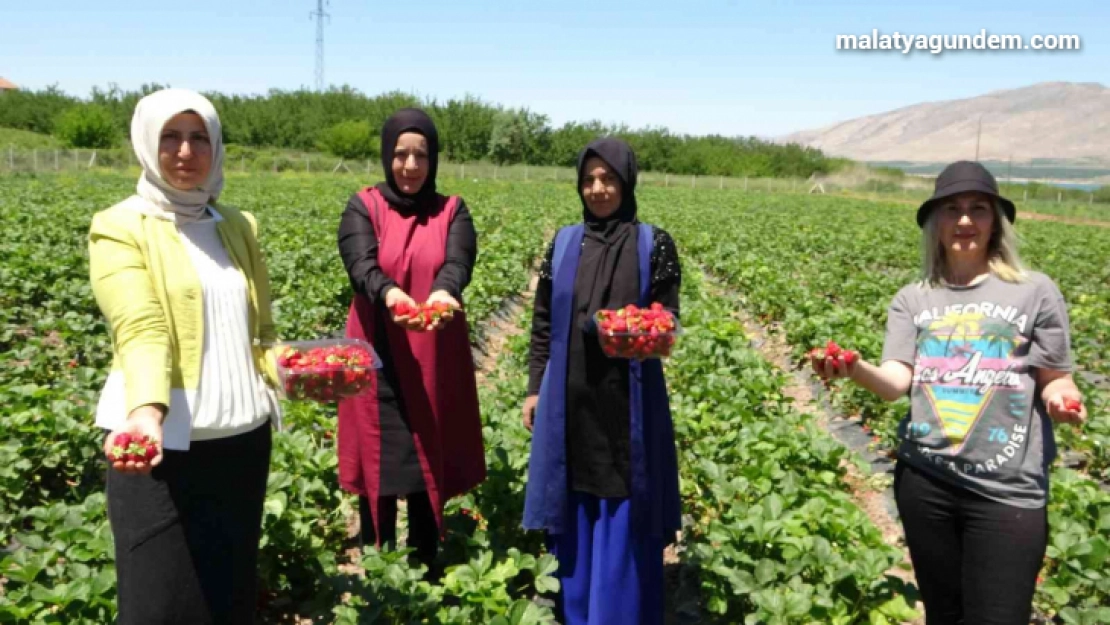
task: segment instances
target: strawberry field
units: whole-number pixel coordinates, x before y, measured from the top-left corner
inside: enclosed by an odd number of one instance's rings
[[[857,503],[845,474],[860,461],[787,397],[787,376],[753,348],[736,313],[743,308],[767,325],[780,325],[798,360],[808,348],[834,337],[872,361],[880,355],[886,307],[896,290],[916,275],[918,234],[909,207],[856,200],[705,190],[649,188],[639,194],[644,218],[670,230],[684,256],[682,334],[666,367],[679,441],[684,521],[682,540],[668,559],[668,623],[899,623],[919,619],[902,549],[889,543]],[[523,298],[536,260],[557,226],[578,219],[581,205],[566,184],[448,181],[446,191],[465,197],[479,232],[479,265],[464,298],[476,345],[485,352],[480,388],[489,478],[480,488],[448,506],[443,578],[430,580],[401,553],[352,553],[353,500],[337,487],[333,406],[287,402],[287,428],[276,435],[264,520],[259,608],[265,623],[550,623],[555,561],[543,551],[541,536],[520,529],[529,438],[519,421],[526,379],[528,300]],[[110,363],[108,338],[88,285],[86,238],[90,216],[131,193],[134,178],[115,174],[0,178],[0,215],[6,231],[0,247],[0,541],[0,623],[105,623],[114,617],[114,571],[103,489],[105,466],[91,412]],[[1110,478],[1110,288],[1110,229],[1018,220],[1027,261],[1057,280],[1068,300],[1082,389],[1094,418],[1081,432],[1058,430],[1065,454],[1054,474],[1050,548],[1037,598],[1038,613],[1065,623],[1110,623],[1110,496],[1098,484]],[[257,215],[272,279],[279,335],[290,341],[340,335],[351,291],[334,243],[339,214],[359,181],[352,177],[233,175],[223,200]],[[889,449],[904,403],[886,405],[847,386],[832,393],[837,410],[867,422],[879,449]]]

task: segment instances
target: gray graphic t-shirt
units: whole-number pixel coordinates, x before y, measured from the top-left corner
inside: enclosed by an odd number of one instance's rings
[[[1052,425],[1042,401],[1036,395],[1035,368],[1072,371],[1067,312],[1062,294],[1048,276],[1033,271],[1025,283],[1008,283],[992,275],[973,286],[930,288],[915,283],[900,290],[890,305],[882,360],[900,361],[913,367],[910,412],[899,425],[899,458],[918,469],[996,501],[1024,508],[1041,508],[1047,501],[1048,469],[1056,454]]]

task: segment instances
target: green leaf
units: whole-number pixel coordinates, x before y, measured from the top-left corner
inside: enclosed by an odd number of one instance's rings
[[[768,559],[761,559],[757,565],[755,571],[755,577],[757,582],[762,586],[767,586],[777,579],[777,569],[780,565],[773,561]]]
[[[921,616],[915,609],[908,605],[903,595],[898,595],[883,603],[877,611],[882,614],[897,622],[912,621],[917,619]]]
[[[558,592],[560,587],[560,582],[558,578],[547,575],[536,577],[535,582],[535,589],[541,594],[549,594]]]
[[[766,519],[775,520],[781,518],[784,506],[783,498],[777,494],[772,493],[765,501],[767,513]]]

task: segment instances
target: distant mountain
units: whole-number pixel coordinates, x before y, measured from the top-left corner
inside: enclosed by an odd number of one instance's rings
[[[854,119],[823,128],[794,133],[778,139],[819,148],[828,154],[870,162],[944,162],[975,158],[977,132],[981,117],[982,123],[979,153],[980,160],[1027,162],[1033,160],[1110,162],[1110,89],[1098,83],[1047,82],[1017,89],[997,91],[969,99],[922,103],[884,113]]]

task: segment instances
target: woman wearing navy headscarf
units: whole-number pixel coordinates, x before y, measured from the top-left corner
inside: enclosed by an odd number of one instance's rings
[[[677,316],[681,275],[675,244],[666,231],[638,222],[635,190],[638,166],[631,148],[620,139],[606,138],[589,143],[578,158],[578,191],[583,204],[583,223],[562,228],[547,251],[536,295],[532,328],[529,389],[524,408],[524,425],[534,431],[526,496],[524,528],[546,531],[549,550],[558,557],[561,587],[558,604],[565,623],[574,625],[663,623],[663,551],[680,527],[677,466],[673,429],[661,361],[608,358],[601,349],[592,320],[597,310],[659,302]]]

